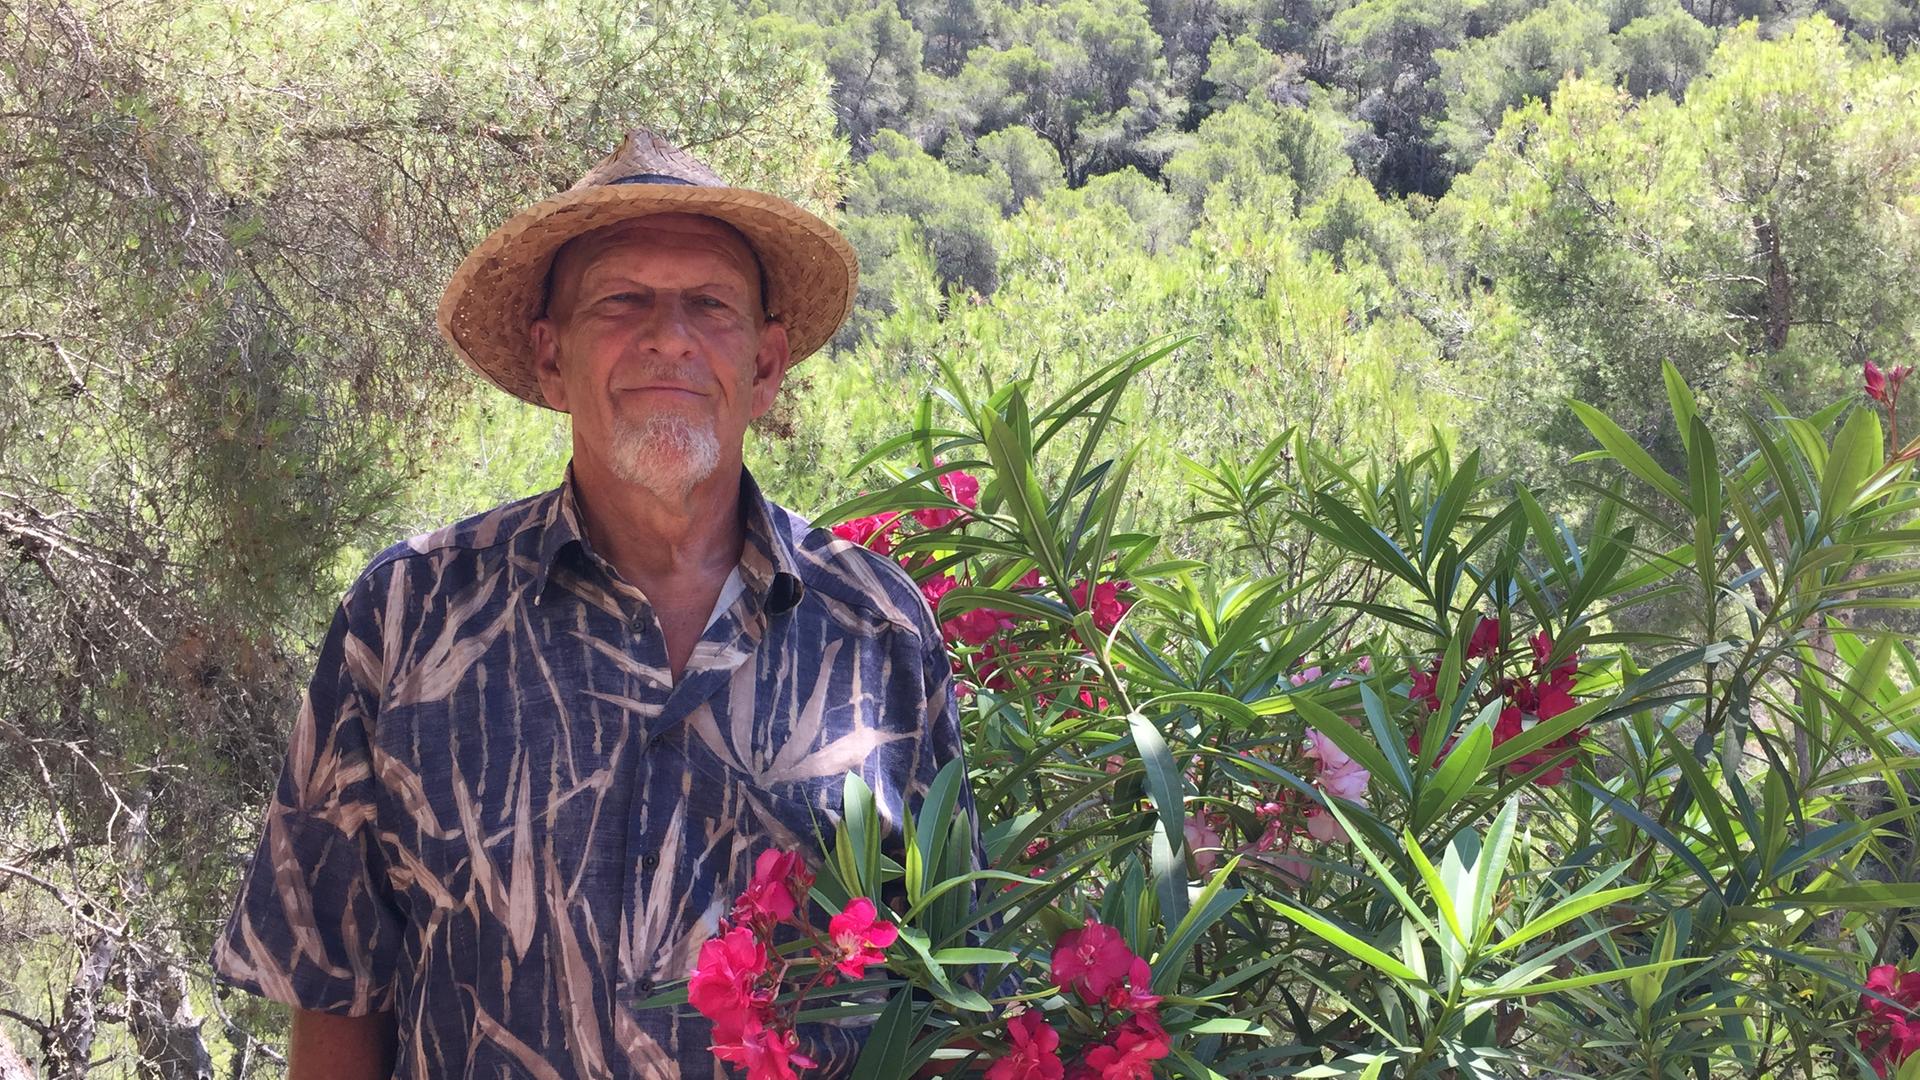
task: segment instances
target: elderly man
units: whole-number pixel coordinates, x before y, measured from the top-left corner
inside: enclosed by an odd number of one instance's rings
[[[833,820],[846,773],[859,771],[893,823],[960,748],[945,651],[931,611],[900,567],[767,501],[741,466],[745,428],[772,405],[789,365],[824,345],[849,310],[857,267],[844,238],[801,207],[763,193],[729,187],[698,161],[642,130],[566,192],[525,210],[484,239],[454,275],[441,305],[440,328],[465,360],[502,390],[570,414],[574,457],[562,486],[400,544],[379,555],[346,595],[326,637],[245,888],[213,959],[227,981],[293,1006],[293,1077],[722,1077],[705,1020],[688,1010],[632,1008],[659,985],[682,978],[767,847],[816,851],[813,826]],[[821,1027],[806,1038],[823,1076],[843,1074],[859,1050],[858,1030]]]

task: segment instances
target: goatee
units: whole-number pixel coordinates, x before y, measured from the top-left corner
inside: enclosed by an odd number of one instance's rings
[[[711,476],[719,464],[720,449],[717,435],[710,424],[670,413],[656,413],[641,419],[615,418],[610,466],[621,480],[645,489],[670,502],[684,500],[694,486]]]

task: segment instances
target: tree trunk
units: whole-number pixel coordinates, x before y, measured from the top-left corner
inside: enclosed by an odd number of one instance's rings
[[[0,1027],[0,1080],[33,1080],[34,1074],[28,1063],[8,1037],[4,1029]]]
[[[1766,351],[1771,354],[1785,349],[1791,324],[1792,293],[1790,275],[1784,259],[1778,222],[1771,218],[1761,218],[1755,222],[1757,238],[1766,262],[1766,296],[1763,302],[1763,321]]]
[[[52,1026],[46,1041],[45,1074],[50,1080],[83,1080],[90,1070],[92,1050],[98,1023],[98,1009],[109,971],[120,948],[112,935],[100,930],[94,935],[64,997],[60,1016]]]
[[[214,1066],[202,1035],[202,1022],[191,1009],[187,979],[183,970],[170,966],[143,965],[129,976],[130,997],[127,1024],[139,1050],[141,1080],[212,1080]]]

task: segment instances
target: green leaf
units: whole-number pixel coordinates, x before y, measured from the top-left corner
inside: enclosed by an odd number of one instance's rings
[[[1370,684],[1362,682],[1359,687],[1362,705],[1378,747],[1372,756],[1386,764],[1386,773],[1375,772],[1371,775],[1395,779],[1402,797],[1411,799],[1417,785],[1406,755],[1404,735],[1388,720],[1384,704]],[[1325,727],[1317,729],[1346,751],[1348,741],[1364,744],[1365,738],[1343,721],[1338,721],[1339,726],[1348,728],[1345,732],[1335,732]]]
[[[1153,965],[1153,987],[1156,993],[1169,994],[1176,990],[1189,962],[1194,945],[1208,929],[1235,907],[1248,894],[1242,889],[1223,889],[1223,884],[1228,880],[1239,861],[1237,857],[1216,873],[1195,899],[1193,906],[1168,937]]]
[[[1425,990],[1425,985],[1416,972],[1397,959],[1321,918],[1315,913],[1272,898],[1261,898],[1265,903],[1279,914],[1336,947],[1348,955],[1410,985],[1414,989]]]
[[[1554,930],[1592,911],[1631,899],[1650,889],[1652,884],[1648,883],[1611,889],[1590,891],[1583,889],[1537,918],[1526,923],[1491,947],[1490,954],[1507,951]]]
[[[1477,448],[1462,462],[1439,500],[1435,501],[1430,508],[1422,530],[1420,548],[1422,569],[1430,568],[1442,545],[1450,536],[1479,483],[1478,469],[1481,453]]]
[[[1471,912],[1471,924],[1476,934],[1476,944],[1486,941],[1491,935],[1493,903],[1504,881],[1518,822],[1519,802],[1518,798],[1507,801],[1488,828],[1480,856],[1475,863],[1474,901]]]
[[[1821,521],[1830,523],[1849,511],[1863,484],[1882,464],[1885,452],[1883,436],[1877,411],[1862,407],[1853,411],[1836,437],[1821,476],[1820,495]]]
[[[1768,903],[1781,908],[1812,910],[1876,910],[1920,905],[1920,882],[1871,882],[1786,893],[1770,898]]]
[[[1423,576],[1393,539],[1326,492],[1316,491],[1314,495],[1316,514],[1293,512],[1293,517],[1303,526],[1338,545],[1364,557],[1411,585],[1423,596],[1429,595],[1429,587]]]
[[[965,783],[964,761],[957,756],[939,770],[922,801],[916,828],[913,835],[925,866],[936,870],[942,866],[949,819],[953,816],[961,788]]]
[[[1019,962],[1018,954],[1004,950],[973,947],[955,947],[936,950],[932,954],[932,959],[936,962],[945,965],[1010,964]]]
[[[1660,467],[1646,450],[1602,412],[1582,402],[1570,401],[1570,405],[1576,415],[1612,457],[1633,474],[1681,505],[1687,504],[1685,492],[1679,481]]]
[[[911,1037],[921,1024],[914,1017],[914,995],[910,987],[895,991],[874,1023],[862,1052],[849,1075],[851,1080],[895,1080],[909,1073],[906,1057]]]
[[[1660,972],[1679,966],[1704,962],[1702,958],[1679,958],[1671,960],[1632,967],[1590,973],[1583,975],[1540,982],[1522,982],[1518,985],[1510,985],[1505,978],[1487,987],[1468,987],[1464,993],[1467,998],[1479,1000],[1546,994],[1619,980],[1641,974]]]
[[[1492,749],[1493,722],[1504,702],[1496,700],[1484,708],[1439,766],[1423,790],[1415,818],[1415,830],[1423,830],[1456,804],[1479,779],[1483,772]]]
[[[1187,914],[1186,872],[1184,854],[1184,784],[1177,765],[1166,742],[1152,721],[1136,710],[1128,716],[1129,731],[1144,763],[1148,793],[1158,812],[1160,829],[1153,850],[1156,876],[1159,880],[1164,916],[1170,919],[1180,919]]]
[[[1663,380],[1678,430],[1684,443],[1691,450],[1692,429],[1697,417],[1698,409],[1695,397],[1680,373],[1670,360],[1662,360]]]
[[[1452,937],[1451,942],[1442,939],[1441,944],[1448,947],[1457,962],[1464,953],[1464,947],[1471,939],[1460,920],[1461,905],[1446,884],[1439,870],[1435,868],[1412,833],[1408,831],[1403,838],[1406,851],[1426,885]]]
[[[1023,538],[1051,581],[1065,581],[1070,576],[1057,543],[1053,522],[1048,516],[1046,502],[1034,474],[1031,448],[1023,439],[1016,424],[1010,420],[995,416],[989,418],[985,444],[1008,501],[1008,507]],[[1016,396],[1013,403],[1019,405],[1020,399]]]

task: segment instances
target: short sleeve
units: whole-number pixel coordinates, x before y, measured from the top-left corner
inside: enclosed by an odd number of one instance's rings
[[[396,907],[375,837],[372,736],[380,702],[379,650],[370,617],[354,618],[354,594],[350,593],[331,624],[290,740],[285,762],[236,906],[214,949],[212,964],[221,979],[250,992],[304,1009],[356,1016],[391,1009],[393,973],[405,919]]]

